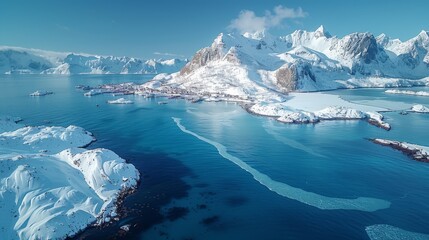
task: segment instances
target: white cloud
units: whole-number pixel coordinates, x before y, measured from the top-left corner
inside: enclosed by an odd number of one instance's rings
[[[241,11],[239,15],[236,19],[232,20],[228,28],[230,29],[237,30],[242,33],[247,32],[251,32],[260,31],[281,25],[284,20],[286,19],[303,18],[308,14],[300,8],[289,8],[279,5],[274,8],[273,11],[266,11],[264,16],[257,16],[254,12],[249,10],[245,10]]]
[[[165,52],[153,52],[154,55],[166,56],[173,57],[179,57],[184,58],[185,56],[183,55],[171,53]]]
[[[256,16],[254,12],[247,10],[243,10],[245,11],[241,11],[237,19],[232,20],[230,25],[229,28],[238,30],[241,32],[253,32],[267,28],[266,27],[266,17],[260,17]]]

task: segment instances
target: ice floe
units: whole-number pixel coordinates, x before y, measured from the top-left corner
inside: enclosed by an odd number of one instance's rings
[[[386,90],[385,93],[394,94],[412,95],[419,96],[429,96],[429,92],[423,91],[419,91],[405,90],[389,89],[390,90]]]
[[[118,98],[120,99],[106,101],[110,104],[133,104],[134,102],[130,100],[124,99],[126,98]]]
[[[419,113],[429,113],[429,108],[423,105],[419,104],[415,105],[414,104],[411,108],[411,111]]]
[[[425,234],[408,231],[389,225],[384,224],[380,224],[378,225],[374,225],[366,227],[366,231],[368,236],[371,240],[425,240],[429,239],[429,234]]]
[[[54,93],[50,91],[42,91],[38,90],[28,95],[33,96],[44,96],[49,95]]]

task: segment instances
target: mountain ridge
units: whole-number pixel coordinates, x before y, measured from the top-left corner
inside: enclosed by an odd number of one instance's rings
[[[392,40],[384,34],[376,37],[369,32],[361,33],[351,33],[341,38],[331,35],[323,25],[314,31],[297,30],[286,36],[275,37],[265,31],[241,34],[235,33],[220,33],[210,46],[198,50],[194,56],[180,71],[165,78],[156,78],[162,84],[189,90],[193,89],[199,92],[210,92],[214,93],[225,92],[231,95],[246,95],[250,92],[254,91],[253,95],[258,95],[264,92],[273,90],[282,92],[299,91],[314,91],[353,87],[385,87],[423,85],[428,84],[425,78],[429,76],[429,35],[427,31],[422,31],[415,37],[403,42],[397,39]],[[415,79],[424,79],[421,81],[411,81]]]
[[[187,60],[177,59],[152,59],[146,60],[137,58],[94,55],[84,53],[58,52],[27,48],[4,46],[0,46],[0,74],[92,74],[147,74],[170,73],[178,71],[186,64]]]

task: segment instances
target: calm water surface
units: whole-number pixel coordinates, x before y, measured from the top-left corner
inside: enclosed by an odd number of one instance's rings
[[[103,147],[111,149],[136,166],[142,174],[142,181],[137,193],[127,198],[124,207],[125,216],[120,222],[103,229],[89,229],[77,237],[83,239],[107,238],[148,239],[368,239],[364,227],[376,224],[388,224],[409,231],[429,234],[429,164],[414,161],[397,151],[370,143],[366,138],[380,137],[410,142],[429,146],[428,134],[429,114],[415,114],[401,115],[397,112],[385,113],[386,119],[394,127],[389,132],[375,127],[363,121],[328,121],[313,125],[288,125],[279,123],[268,118],[252,116],[233,103],[202,103],[194,104],[181,100],[169,100],[167,105],[158,105],[166,99],[147,99],[137,96],[124,96],[136,102],[131,105],[110,105],[105,102],[116,98],[109,95],[84,97],[82,92],[75,89],[75,85],[84,84],[93,86],[104,83],[135,82],[143,83],[152,76],[131,75],[75,76],[0,76],[0,114],[18,116],[24,119],[23,123],[30,125],[79,125],[92,132],[98,140],[91,147]],[[278,195],[259,183],[248,173],[227,159],[223,158],[215,147],[179,129],[172,117],[180,118],[183,126],[194,133],[223,145],[230,154],[272,179],[306,191],[330,197],[347,198],[367,197],[381,199],[391,203],[389,208],[371,212],[351,210],[324,210]],[[419,103],[429,105],[429,98],[421,97],[385,94],[383,89],[359,89],[328,92],[341,95],[343,99],[371,104],[370,99],[382,100],[394,105]],[[56,94],[43,97],[29,97],[28,94],[38,89],[52,91]],[[117,229],[124,224],[132,224],[132,230],[125,236]]]

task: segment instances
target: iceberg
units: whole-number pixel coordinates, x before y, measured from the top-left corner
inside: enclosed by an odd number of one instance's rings
[[[429,113],[429,108],[423,105],[419,104],[412,106],[411,110],[412,112],[423,113]]]
[[[33,96],[44,96],[49,95],[54,93],[50,91],[42,91],[38,90],[28,95]]]
[[[126,98],[118,98],[120,99],[106,101],[110,104],[133,104],[134,102],[130,100],[124,99]]]

